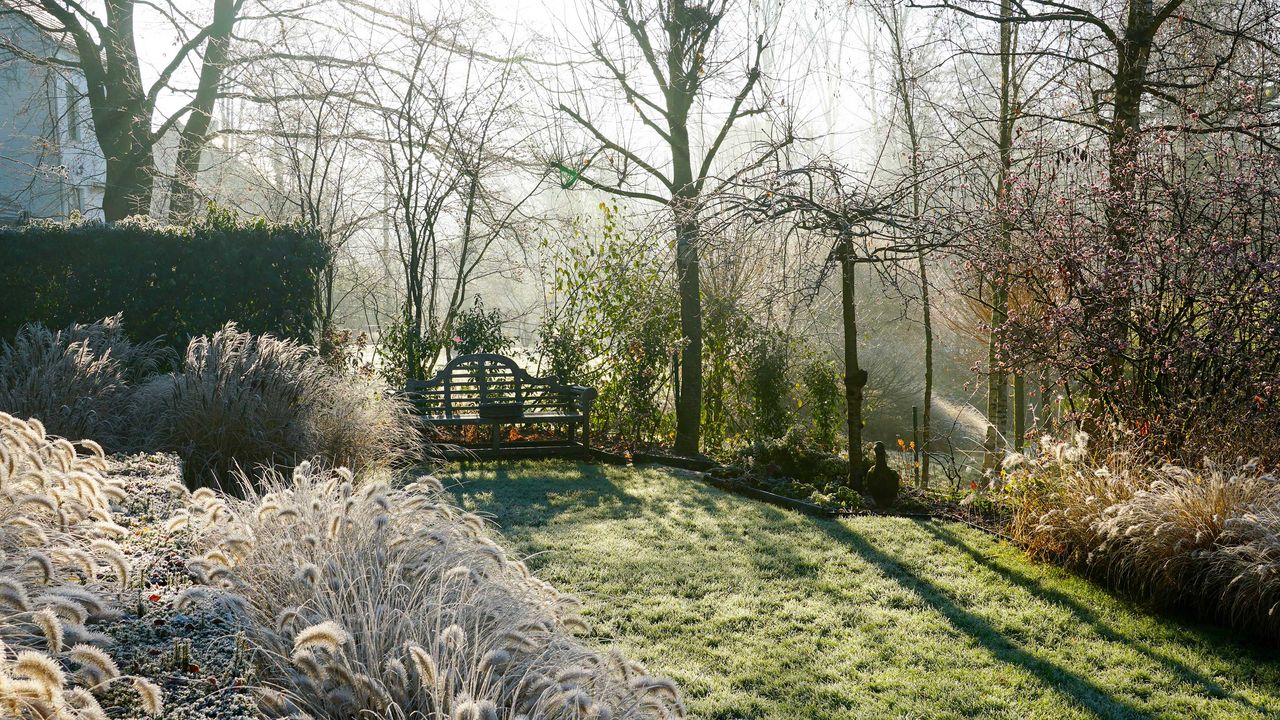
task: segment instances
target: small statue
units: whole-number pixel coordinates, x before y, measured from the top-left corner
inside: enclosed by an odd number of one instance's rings
[[[900,478],[899,473],[890,468],[887,463],[887,453],[883,442],[876,442],[874,447],[875,463],[867,475],[866,482],[868,491],[879,508],[887,508],[892,506],[900,487]]]

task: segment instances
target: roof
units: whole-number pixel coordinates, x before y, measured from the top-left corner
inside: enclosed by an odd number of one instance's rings
[[[59,20],[44,9],[38,0],[0,0],[0,15],[9,15],[23,17],[35,28],[49,37],[64,49],[78,54],[75,42]]]

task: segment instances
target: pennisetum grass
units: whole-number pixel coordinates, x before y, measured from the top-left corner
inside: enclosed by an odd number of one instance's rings
[[[208,553],[218,551],[229,559],[229,573],[215,584],[242,594],[246,604],[245,632],[272,680],[262,690],[262,708],[268,715],[283,717],[300,712],[318,718],[372,717],[394,719],[452,720],[456,718],[683,718],[685,708],[674,682],[649,676],[643,667],[615,652],[600,652],[574,633],[587,630],[576,601],[530,574],[521,562],[512,560],[488,537],[482,520],[451,505],[438,482],[428,477],[396,490],[374,477],[355,483],[351,473],[303,463],[290,476],[271,471],[244,483],[245,499],[227,499],[227,516],[203,530]],[[228,551],[228,537],[240,540],[237,552]]]

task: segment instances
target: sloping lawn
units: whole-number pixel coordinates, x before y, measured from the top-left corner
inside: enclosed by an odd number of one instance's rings
[[[1280,653],[1234,640],[1226,631],[1153,616],[1054,568],[1029,563],[1016,549],[964,526],[891,518],[819,520],[721,492],[679,471],[654,468],[616,468],[566,462],[531,462],[448,467],[438,474],[466,507],[494,518],[513,549],[542,577],[582,598],[597,633],[682,685],[693,718],[739,718],[1280,718]]]

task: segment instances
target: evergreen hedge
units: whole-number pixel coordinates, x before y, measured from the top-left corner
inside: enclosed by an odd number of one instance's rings
[[[137,342],[160,338],[181,353],[192,336],[211,335],[232,320],[245,332],[274,335],[314,345],[316,281],[329,253],[318,232],[299,224],[273,224],[262,220],[243,222],[228,214],[215,211],[202,223],[184,226],[168,226],[134,219],[112,224],[79,221],[0,228],[0,337],[12,338],[25,323],[36,322],[55,328],[123,313],[126,333]]]

